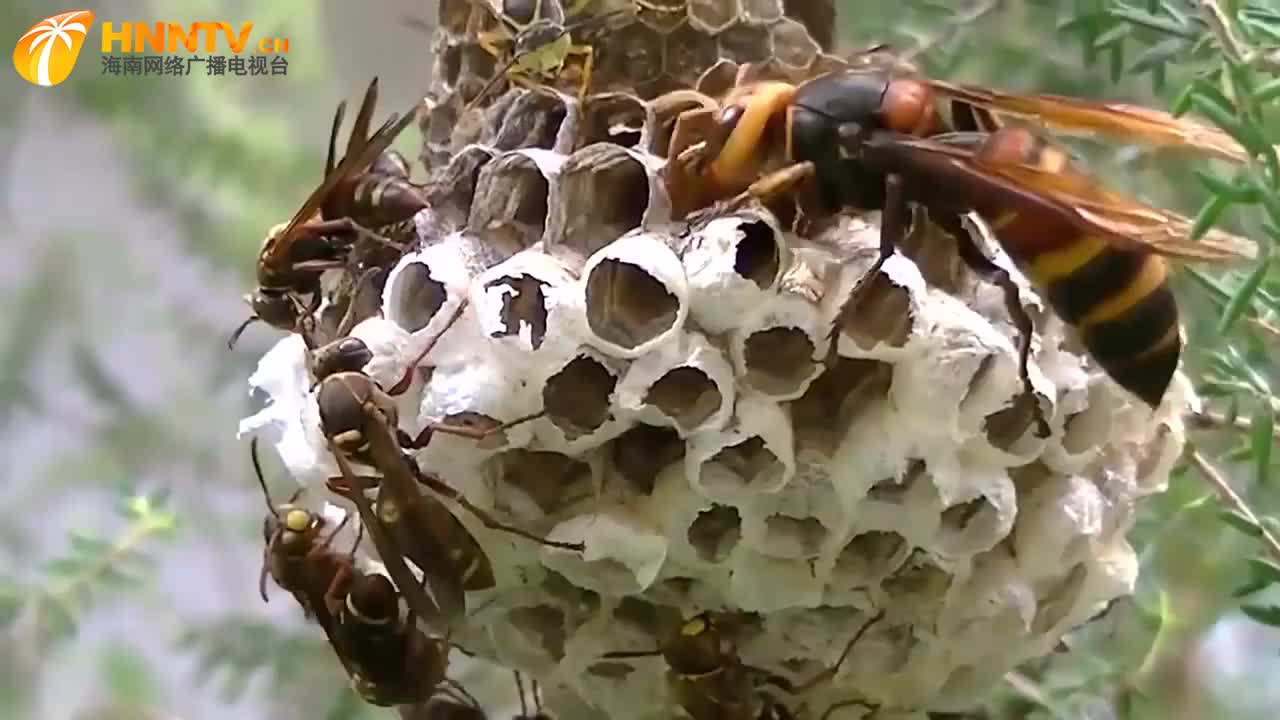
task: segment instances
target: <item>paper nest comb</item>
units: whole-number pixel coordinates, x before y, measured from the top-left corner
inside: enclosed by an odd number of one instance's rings
[[[816,717],[832,702],[851,698],[918,711],[968,708],[1018,662],[1049,652],[1061,636],[1133,588],[1138,563],[1125,537],[1139,499],[1162,488],[1182,445],[1181,411],[1192,398],[1180,375],[1154,415],[1100,374],[1029,291],[1023,292],[1037,326],[1032,372],[1037,398],[1024,395],[1016,364],[1016,336],[998,291],[966,273],[945,236],[922,224],[854,306],[837,318],[837,310],[876,257],[875,219],[844,219],[808,241],[784,232],[768,212],[750,207],[693,226],[669,222],[659,150],[669,130],[640,93],[621,90],[631,79],[609,73],[613,32],[596,40],[603,92],[580,106],[571,96],[509,88],[468,119],[433,111],[426,120],[424,158],[441,184],[417,221],[421,244],[392,270],[383,293],[383,315],[355,327],[376,356],[365,370],[385,387],[467,297],[464,315],[425,360],[430,368],[399,401],[402,427],[412,433],[431,420],[547,414],[483,443],[438,435],[417,460],[506,521],[560,540],[583,540],[585,555],[536,546],[460,515],[494,562],[497,588],[468,596],[469,617],[452,638],[468,650],[539,678],[556,717],[670,718],[662,658],[601,661],[606,651],[652,649],[663,626],[702,610],[737,609],[760,614],[739,640],[745,662],[799,679],[833,661],[856,627],[881,608],[888,613],[861,641],[833,683],[800,699]],[[298,335],[270,350],[249,382],[271,400],[241,431],[271,430],[285,464],[318,505],[336,468],[323,443]],[[734,21],[720,28],[698,23],[694,0],[662,38],[703,49],[712,65],[735,26],[763,48],[780,26],[799,26],[775,3],[744,0]],[[439,75],[435,108],[462,107],[459,87],[483,84],[458,57],[472,57],[459,2],[442,2],[438,58],[459,67]],[[1030,402],[1047,408],[1053,435],[1041,441],[1032,430]],[[836,356],[828,362],[832,325],[839,327]],[[747,7],[778,11],[757,21]]]

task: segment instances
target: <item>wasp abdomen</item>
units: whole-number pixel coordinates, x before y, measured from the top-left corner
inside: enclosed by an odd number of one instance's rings
[[[1168,282],[1166,262],[1153,254],[1116,248],[1099,238],[1080,236],[1056,250],[1026,259],[1023,264],[1032,280],[1042,289],[1055,312],[1067,323],[1075,327],[1085,348],[1115,381],[1154,408],[1159,404],[1176,370],[1181,347],[1176,301]]]

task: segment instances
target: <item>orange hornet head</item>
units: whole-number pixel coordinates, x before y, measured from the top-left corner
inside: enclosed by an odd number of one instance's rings
[[[22,78],[33,84],[46,87],[59,84],[69,77],[94,19],[93,13],[88,10],[76,10],[58,14],[47,18],[34,25],[20,36],[14,50],[13,59],[15,69]]]

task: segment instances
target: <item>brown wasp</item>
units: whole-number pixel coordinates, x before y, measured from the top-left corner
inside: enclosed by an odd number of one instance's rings
[[[272,229],[261,248],[257,264],[257,288],[245,297],[254,312],[232,335],[228,343],[232,347],[245,328],[256,319],[288,331],[295,331],[301,316],[315,312],[320,303],[320,277],[327,270],[351,268],[351,252],[360,240],[371,248],[390,248],[397,258],[404,247],[373,230],[405,222],[427,205],[417,187],[408,182],[404,159],[387,148],[412,120],[415,112],[392,116],[371,136],[367,135],[377,96],[377,81],[375,77],[368,89],[349,138],[345,156],[335,166],[336,138],[346,106],[342,102],[335,113],[324,177],[287,223]],[[369,251],[368,256],[376,263],[387,262]]]
[[[258,438],[254,437],[250,444],[250,455],[253,468],[268,505],[268,512],[263,521],[264,554],[258,587],[263,600],[267,601],[266,580],[268,575],[283,589],[293,594],[308,615],[322,614],[326,606],[315,599],[336,591],[341,584],[343,575],[351,571],[349,559],[328,547],[343,525],[334,528],[325,538],[324,531],[329,523],[320,515],[294,504],[301,493],[301,488],[284,504],[277,505],[272,502],[262,470],[258,452]]]
[[[908,230],[911,203],[928,209],[931,219],[955,238],[961,259],[979,275],[1001,286],[1011,316],[1021,333],[1020,366],[1026,385],[1032,326],[1011,276],[980,249],[963,223],[966,213],[976,213],[1066,323],[1076,328],[1086,348],[1108,375],[1151,407],[1160,404],[1176,368],[1181,348],[1177,311],[1164,258],[1217,262],[1240,260],[1251,255],[1251,243],[1215,230],[1196,243],[1188,238],[1192,223],[1186,217],[1150,207],[1107,188],[1071,164],[1067,152],[1024,127],[1003,126],[1002,117],[1021,118],[1055,129],[1110,135],[1163,147],[1191,149],[1222,159],[1241,161],[1248,155],[1229,136],[1209,126],[1144,107],[1045,94],[1019,94],[901,74],[898,64],[884,62],[883,47],[867,51],[868,65],[827,73],[797,85],[779,82],[741,82],[720,102],[684,111],[676,120],[668,150],[668,184],[682,214],[722,201],[733,203],[752,196],[766,201],[795,188],[803,210],[820,214],[851,210],[883,209],[881,255],[868,279],[896,249]]]
[[[607,659],[620,659],[655,656],[663,657],[668,667],[668,683],[676,702],[695,720],[762,720],[792,718],[789,708],[763,689],[767,684],[792,696],[800,695],[833,678],[858,641],[883,615],[883,611],[860,626],[846,645],[835,664],[798,684],[785,677],[744,663],[739,655],[734,635],[747,616],[741,613],[700,613],[685,621],[665,638],[656,650],[613,652],[601,656]]]
[[[419,616],[435,621],[457,618],[465,609],[465,591],[492,587],[495,581],[489,560],[480,545],[439,498],[446,498],[476,516],[487,527],[512,533],[546,545],[581,551],[582,544],[554,542],[500,522],[432,473],[424,472],[406,451],[426,446],[435,432],[444,432],[480,440],[538,415],[482,429],[448,423],[430,423],[414,438],[398,428],[398,412],[392,397],[364,373],[344,369],[322,378],[317,395],[322,430],[343,476],[330,482],[330,488],[350,500],[356,507],[371,538],[397,584]],[[434,598],[404,588],[412,578],[402,560],[408,558],[421,570]],[[462,313],[461,303],[443,330],[428,343],[420,356],[425,356]],[[350,466],[353,460],[377,470],[378,477],[359,477]],[[376,486],[377,498],[371,506],[363,492]]]
[[[412,611],[407,618],[401,618],[398,592],[388,579],[378,574],[365,574],[356,568],[352,554],[341,554],[328,547],[341,525],[323,539],[324,519],[291,503],[272,507],[263,529],[266,540],[261,590],[265,600],[265,577],[269,573],[279,586],[291,592],[309,617],[320,625],[358,692],[366,701],[383,706],[427,700],[443,680],[447,666],[448,642],[429,637],[417,628]],[[251,444],[251,458],[265,493],[255,437]]]

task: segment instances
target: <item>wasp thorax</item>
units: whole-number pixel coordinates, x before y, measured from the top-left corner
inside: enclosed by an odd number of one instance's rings
[[[338,372],[354,372],[360,370],[373,359],[373,353],[362,339],[347,336],[319,349],[314,352],[313,371],[316,378],[321,380]]]
[[[286,512],[284,519],[284,528],[288,531],[296,533],[302,533],[308,531],[312,526],[316,519],[310,512],[300,509],[291,509]]]

